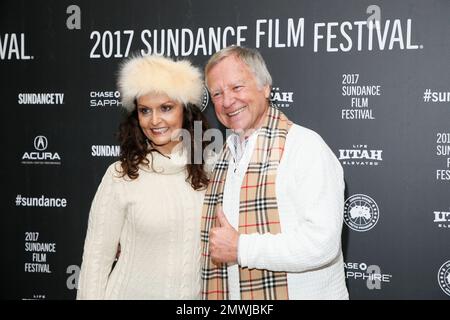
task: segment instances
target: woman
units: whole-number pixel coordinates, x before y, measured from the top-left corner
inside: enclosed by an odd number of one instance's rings
[[[198,299],[200,292],[200,223],[203,199],[208,178],[203,164],[194,164],[194,139],[184,139],[180,143],[180,128],[193,135],[194,121],[202,121],[202,129],[206,130],[206,123],[200,109],[203,87],[200,71],[186,61],[174,61],[166,57],[149,56],[131,58],[121,68],[118,81],[123,107],[129,112],[127,117],[120,127],[119,137],[121,148],[120,160],[108,168],[97,191],[91,207],[81,269],[77,299]],[[121,252],[117,262],[112,269],[119,243]],[[206,143],[200,143],[201,148],[202,154]]]

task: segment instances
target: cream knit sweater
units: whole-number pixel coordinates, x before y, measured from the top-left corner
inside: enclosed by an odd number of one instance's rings
[[[202,204],[205,191],[196,191],[186,182],[185,157],[179,154],[172,154],[170,159],[153,152],[153,166],[155,170],[141,168],[137,179],[120,178],[115,168],[120,169],[119,162],[112,164],[107,170],[97,191],[91,207],[80,275],[77,299],[198,299],[200,292],[200,231]],[[119,242],[121,246],[120,257],[112,272],[111,271]]]

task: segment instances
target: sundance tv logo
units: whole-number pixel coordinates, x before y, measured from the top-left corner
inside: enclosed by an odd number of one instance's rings
[[[45,165],[49,164],[54,165],[61,165],[61,158],[57,152],[52,152],[46,151],[48,147],[48,140],[44,135],[39,135],[34,138],[34,145],[35,151],[26,152],[23,154],[21,164],[30,164]]]
[[[33,207],[56,207],[58,208],[67,206],[67,199],[63,198],[57,198],[47,197],[43,195],[39,197],[25,197],[20,194],[19,193],[16,197],[15,202],[16,206]]]
[[[379,219],[379,210],[378,206],[374,200],[370,197],[366,195],[362,194],[355,194],[350,197],[345,201],[344,208],[344,221],[346,225],[354,231],[363,232],[367,231],[371,229],[375,226]]]
[[[19,93],[18,96],[18,104],[29,105],[60,105],[64,104],[64,93]]]

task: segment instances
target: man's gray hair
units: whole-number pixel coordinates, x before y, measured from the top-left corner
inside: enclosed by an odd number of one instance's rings
[[[235,56],[248,66],[251,71],[254,75],[260,88],[266,85],[271,86],[272,84],[272,78],[268,70],[265,62],[261,55],[257,50],[240,46],[232,45],[221,50],[217,52],[210,58],[205,67],[205,81],[208,86],[208,72],[216,65],[224,59],[231,56]]]

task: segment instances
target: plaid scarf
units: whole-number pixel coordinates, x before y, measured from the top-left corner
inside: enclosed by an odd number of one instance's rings
[[[265,116],[265,122],[258,134],[256,145],[242,184],[240,193],[239,225],[238,230],[239,234],[264,233],[276,234],[281,232],[277,202],[275,185],[277,169],[283,153],[286,137],[292,124],[282,112],[271,106]],[[203,261],[202,270],[202,298],[206,300],[220,300],[229,299],[227,264],[216,265],[211,261],[209,250],[209,232],[211,228],[216,226],[216,209],[218,205],[222,206],[224,183],[227,175],[229,160],[231,154],[226,144],[220,157],[215,166],[212,179],[206,193],[203,207],[201,236]],[[275,272],[263,269],[251,269],[239,267],[241,300],[265,300],[288,299],[287,276],[285,272]]]

